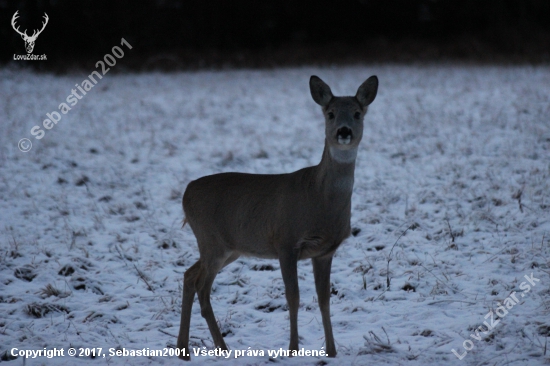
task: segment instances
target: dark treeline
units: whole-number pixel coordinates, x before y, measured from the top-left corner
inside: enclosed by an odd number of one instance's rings
[[[118,1],[98,0],[52,0],[48,1],[11,1],[0,3],[0,44],[2,61],[9,62],[17,54],[25,54],[23,41],[10,25],[14,11],[19,11],[18,25],[30,35],[33,29],[40,29],[45,11],[49,17],[49,23],[37,40],[34,54],[47,54],[49,60],[40,67],[53,68],[60,65],[92,63],[118,44],[122,36],[135,47],[128,55],[127,65],[139,67],[190,67],[230,65],[247,66],[309,62],[330,62],[363,60],[376,61],[406,61],[418,59],[468,59],[481,61],[510,60],[541,62],[549,62],[550,28],[550,0],[346,0],[340,1],[312,0],[187,0]]]

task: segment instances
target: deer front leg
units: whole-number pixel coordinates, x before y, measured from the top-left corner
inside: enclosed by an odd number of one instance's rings
[[[330,317],[330,275],[332,259],[332,255],[323,257],[312,258],[313,271],[315,280],[316,290],[318,297],[318,301],[322,317],[322,321],[324,329],[327,355],[330,357],[335,357],[337,353],[335,346]]]
[[[289,309],[290,327],[290,339],[289,350],[298,350],[299,341],[298,338],[298,327],[297,323],[299,303],[300,300],[299,295],[299,291],[297,271],[298,250],[292,250],[287,253],[281,253],[279,256],[279,260],[283,279],[285,286],[286,297]]]

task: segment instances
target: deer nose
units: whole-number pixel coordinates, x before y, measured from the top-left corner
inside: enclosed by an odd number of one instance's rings
[[[347,145],[351,143],[352,135],[352,130],[349,128],[344,126],[344,127],[339,128],[337,131],[337,137],[338,143],[343,145]]]

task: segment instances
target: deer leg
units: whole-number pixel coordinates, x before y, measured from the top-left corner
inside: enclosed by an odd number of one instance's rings
[[[318,301],[322,317],[322,321],[324,329],[327,355],[330,357],[335,357],[337,353],[335,346],[330,317],[330,275],[332,259],[332,255],[325,257],[312,258],[313,270]]]
[[[285,286],[286,297],[289,309],[290,327],[290,339],[289,350],[298,350],[299,341],[298,336],[298,323],[297,325],[299,302],[300,298],[299,295],[299,291],[297,271],[298,252],[293,250],[289,253],[281,253],[279,256],[280,265],[283,279]]]
[[[203,261],[201,257],[201,277],[197,285],[197,292],[201,309],[201,315],[206,321],[212,336],[215,346],[223,350],[227,350],[227,347],[217,324],[215,316],[213,312],[210,300],[211,288],[214,280],[219,270],[237,258],[232,254],[227,256],[207,259]]]
[[[182,300],[182,306],[180,328],[177,343],[177,347],[182,352],[179,357],[184,360],[190,360],[188,344],[189,340],[189,333],[191,314],[193,304],[196,290],[195,285],[200,272],[200,261],[198,261],[186,271],[184,275],[184,284]]]
[[[224,268],[228,265],[233,262],[241,256],[237,253],[232,253],[225,261],[222,268]]]
[[[177,344],[177,346],[182,352],[185,348],[185,354],[181,353],[179,357],[184,360],[190,360],[190,355],[188,355],[189,349],[188,345],[189,341],[189,333],[191,316],[191,312],[196,291],[195,285],[200,274],[200,261],[198,261],[186,271],[184,277],[184,285],[182,303],[182,307],[180,329]],[[223,267],[224,267],[236,260],[240,256],[235,253],[225,260]]]

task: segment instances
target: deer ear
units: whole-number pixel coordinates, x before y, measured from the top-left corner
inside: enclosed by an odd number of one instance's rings
[[[323,107],[327,106],[330,101],[333,97],[330,87],[325,83],[317,76],[313,75],[310,79],[310,90],[313,100],[318,104]]]
[[[374,100],[377,94],[378,84],[378,77],[373,75],[366,80],[358,89],[356,96],[357,99],[363,107],[370,105]]]

